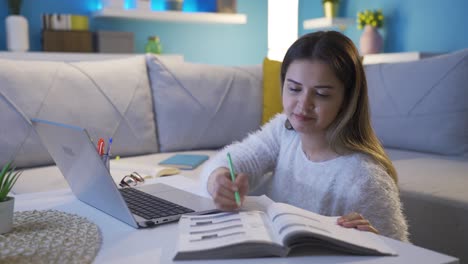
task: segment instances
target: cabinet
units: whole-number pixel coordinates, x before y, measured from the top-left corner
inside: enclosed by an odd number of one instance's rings
[[[92,32],[88,31],[68,31],[62,30],[58,31],[52,30],[43,30],[42,37],[43,51],[54,52],[93,52],[93,39]]]

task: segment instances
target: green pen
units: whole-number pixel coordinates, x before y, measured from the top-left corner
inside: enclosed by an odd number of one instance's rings
[[[231,153],[227,153],[228,160],[229,164],[229,171],[230,169],[231,178],[232,182],[235,182],[235,173],[233,167],[232,160],[230,154]],[[241,205],[240,196],[238,191],[236,191],[235,194],[235,199],[238,206],[240,206]]]

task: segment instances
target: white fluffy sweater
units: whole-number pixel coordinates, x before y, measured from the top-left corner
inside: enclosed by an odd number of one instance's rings
[[[283,114],[279,114],[258,131],[250,135],[242,141],[229,145],[207,162],[204,167],[201,175],[205,191],[208,178],[212,171],[219,167],[228,167],[226,152],[230,152],[236,172],[246,173],[249,177],[250,190],[256,188],[268,172],[274,172],[266,189],[266,195],[275,201],[289,204],[324,215],[333,216],[339,216],[354,212],[361,213],[382,235],[403,241],[408,241],[407,224],[402,212],[398,188],[386,171],[369,157],[358,153],[339,157],[323,162],[315,162],[308,160],[302,150],[300,136],[294,131],[288,130],[283,126],[287,116]]]

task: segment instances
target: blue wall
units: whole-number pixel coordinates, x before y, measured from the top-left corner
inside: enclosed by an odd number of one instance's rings
[[[468,48],[468,16],[466,15],[468,10],[468,1],[464,0],[379,0],[341,0],[340,16],[345,17],[350,17],[355,19],[357,12],[367,9],[382,9],[385,17],[384,28],[380,30],[385,39],[384,48],[385,52],[419,51],[428,52],[448,52]],[[303,29],[302,20],[323,17],[323,12],[321,4],[321,0],[299,0],[299,34],[302,35],[312,31]],[[358,45],[360,36],[362,31],[357,29],[355,25],[343,32],[348,36]]]
[[[135,33],[135,52],[142,53],[148,35],[160,35],[164,52],[174,54],[182,54],[187,61],[215,64],[236,65],[256,64],[260,63],[267,52],[267,0],[237,0],[238,12],[247,14],[248,23],[244,25],[172,23],[166,22],[100,18],[90,20],[92,30],[104,30],[131,31]],[[468,9],[468,1],[464,0],[384,0],[342,0],[339,16],[355,18],[357,12],[366,9],[382,8],[385,16],[385,25],[381,31],[385,41],[384,52],[420,51],[427,52],[448,52],[461,49],[468,48],[468,36],[467,32],[468,18],[465,14]],[[42,13],[69,13],[89,15],[97,8],[99,0],[39,0],[24,0],[22,14],[29,20],[30,29],[31,51],[41,51],[40,38],[41,21],[40,17]],[[302,20],[316,18],[323,16],[321,0],[299,0],[299,35],[311,32],[303,29]],[[6,0],[0,0],[0,50],[6,50],[5,29],[4,19],[8,15]],[[361,32],[353,25],[344,32],[358,45]],[[208,0],[185,0],[189,2]]]
[[[90,18],[91,30],[132,31],[135,35],[135,53],[143,53],[148,35],[160,35],[164,53],[175,54],[182,54],[186,61],[215,64],[230,65],[244,65],[261,63],[267,52],[267,0],[237,0],[237,12],[247,14],[247,24],[241,25],[219,24],[195,24],[108,18]],[[41,51],[40,37],[41,33],[41,13],[68,13],[89,15],[99,7],[99,0],[40,0],[40,4],[35,0],[23,0],[22,14],[28,19],[30,30],[30,51]],[[0,5],[0,50],[6,50],[5,27],[5,18],[8,14],[6,0],[1,0]],[[197,0],[186,0],[189,5],[185,9],[191,11]]]

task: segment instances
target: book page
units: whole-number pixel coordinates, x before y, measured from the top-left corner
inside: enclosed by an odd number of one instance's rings
[[[338,247],[342,245],[346,248],[355,249],[359,247],[377,251],[385,254],[394,255],[397,253],[388,247],[380,237],[374,233],[361,231],[353,228],[346,228],[338,225],[337,222],[338,217],[329,217],[314,213],[306,210],[282,203],[275,203],[270,206],[268,210],[268,216],[272,223],[273,228],[281,240],[285,245],[289,245],[300,239],[303,243],[307,238],[311,242],[327,241]]]
[[[268,207],[275,202],[265,195],[260,195],[262,196],[246,196],[241,208],[242,211],[252,211],[256,210],[257,211],[261,211],[267,213]]]
[[[312,230],[317,233],[327,236],[332,235],[330,228],[333,225],[337,225],[336,222],[339,217],[327,217],[289,205],[281,203],[275,203],[270,206],[268,210],[268,216],[272,223],[274,229],[277,233],[282,241],[284,240],[285,236],[294,231]]]
[[[206,215],[183,215],[179,221],[179,229],[178,252],[202,251],[239,244],[250,242],[270,244],[278,244],[273,236],[270,225],[267,220],[266,214],[259,211],[249,211],[247,212],[240,212],[236,213],[228,212]]]

